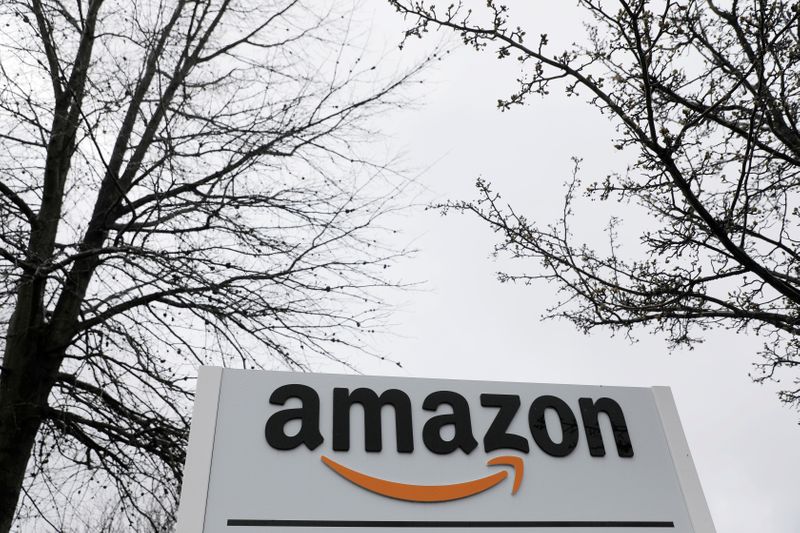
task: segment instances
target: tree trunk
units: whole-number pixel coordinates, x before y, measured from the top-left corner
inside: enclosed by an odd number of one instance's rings
[[[46,278],[37,274],[37,269],[51,259],[61,216],[67,175],[69,171],[81,114],[81,104],[92,55],[97,15],[103,0],[92,0],[88,7],[79,45],[66,85],[69,90],[61,92],[56,82],[55,106],[46,155],[41,204],[32,225],[26,260],[31,266],[26,266],[19,281],[16,304],[8,326],[2,372],[0,376],[0,533],[9,533],[22,488],[27,467],[57,373],[63,359],[69,337],[68,328],[58,327],[74,322],[80,303],[70,298],[66,321],[55,316],[49,324],[45,319],[43,307]],[[43,17],[40,4],[34,2],[33,7],[38,17]],[[46,48],[50,45],[49,36],[44,35]]]
[[[0,380],[0,533],[8,533],[12,526],[15,511],[18,504],[26,470],[43,417],[50,392],[53,386],[56,373],[63,357],[63,350],[53,350],[52,340],[40,316],[30,316],[26,311],[23,298],[36,290],[24,290],[20,290],[16,311],[10,321]]]

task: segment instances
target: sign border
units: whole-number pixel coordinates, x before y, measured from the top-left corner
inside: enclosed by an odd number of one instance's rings
[[[211,468],[223,372],[223,367],[201,366],[198,370],[197,387],[187,448],[185,465],[176,525],[176,533],[202,533],[204,529]],[[213,417],[207,415],[214,413]]]
[[[674,467],[687,509],[693,530],[697,533],[717,533],[710,513],[680,420],[672,392],[670,387],[664,386],[653,386],[651,389],[667,441],[669,451],[672,457]]]

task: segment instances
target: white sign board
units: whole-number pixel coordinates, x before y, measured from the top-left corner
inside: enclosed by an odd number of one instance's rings
[[[669,389],[462,381],[232,370],[206,367],[200,373],[176,533],[356,532],[445,531],[507,532],[518,531],[589,533],[714,533],[713,527]]]

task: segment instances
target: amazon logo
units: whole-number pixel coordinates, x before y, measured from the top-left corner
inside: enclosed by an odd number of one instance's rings
[[[380,495],[399,500],[424,503],[437,503],[461,499],[481,493],[495,486],[508,477],[507,472],[503,471],[470,481],[441,485],[422,485],[399,483],[370,476],[348,468],[323,455],[321,461],[335,472],[352,483],[362,488]],[[512,466],[514,473],[512,495],[517,493],[521,484],[524,472],[524,463],[521,457],[514,456],[500,456],[489,460],[486,464],[491,466],[504,465]]]
[[[480,393],[480,407],[494,412],[492,422],[481,432],[483,452],[514,451],[518,454],[496,456],[486,463],[487,467],[509,466],[513,474],[511,493],[516,494],[523,480],[524,462],[522,455],[531,453],[531,440],[539,450],[553,457],[565,457],[574,452],[583,434],[591,457],[604,457],[606,453],[603,431],[599,420],[601,414],[608,418],[614,445],[617,457],[626,459],[634,457],[634,452],[622,407],[614,399],[581,397],[578,401],[580,422],[570,406],[563,399],[550,395],[542,395],[532,399],[527,409],[529,436],[509,432],[522,406],[520,395]],[[397,452],[411,454],[415,448],[412,404],[408,394],[398,389],[388,389],[379,394],[371,389],[334,387],[330,397],[333,405],[330,444],[334,453],[350,451],[351,408],[358,404],[363,411],[365,451],[379,453],[383,450],[382,417],[389,406],[394,415]],[[313,451],[326,441],[320,430],[320,396],[314,388],[300,384],[286,384],[275,389],[268,399],[271,405],[283,407],[270,415],[265,426],[265,438],[269,446],[277,450],[291,450],[303,446]],[[345,465],[327,455],[321,455],[321,462],[334,473],[362,489],[396,500],[427,503],[445,502],[470,497],[496,486],[509,477],[508,468],[471,480],[439,485],[416,485],[378,478]],[[422,443],[427,450],[438,455],[457,453],[471,454],[479,446],[473,426],[469,401],[454,391],[439,390],[427,394],[421,406],[426,419],[422,427]],[[544,418],[548,412],[555,416],[560,426],[560,435],[553,437]],[[299,429],[289,432],[287,426],[299,424]],[[293,407],[285,407],[291,399]]]

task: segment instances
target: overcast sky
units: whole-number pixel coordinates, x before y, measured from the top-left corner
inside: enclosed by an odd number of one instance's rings
[[[671,387],[718,532],[800,532],[797,480],[800,473],[800,413],[781,407],[775,395],[777,387],[754,385],[748,377],[760,339],[720,331],[708,335],[707,341],[692,351],[668,352],[664,340],[641,331],[637,344],[599,330],[586,337],[567,323],[540,320],[545,308],[556,300],[555,287],[540,283],[528,287],[499,284],[494,276],[497,269],[524,267],[490,258],[494,237],[486,226],[467,216],[446,216],[420,209],[404,218],[405,238],[413,240],[419,254],[394,268],[405,281],[428,280],[422,289],[396,296],[395,334],[381,339],[376,349],[403,362],[403,368],[367,361],[357,363],[365,373],[428,377],[639,386],[666,385]],[[583,176],[587,182],[625,164],[609,142],[614,130],[606,119],[582,101],[556,95],[501,114],[494,103],[512,90],[516,72],[512,65],[501,65],[490,55],[462,49],[454,52],[428,72],[418,109],[394,114],[382,128],[389,133],[390,145],[403,151],[405,165],[426,170],[420,179],[425,188],[421,201],[474,198],[473,183],[478,176],[487,177],[510,204],[536,221],[549,222],[556,217],[573,155],[584,158]],[[581,39],[582,29],[570,2],[511,2],[514,20],[534,36],[547,31],[558,43]],[[382,2],[368,2],[368,16],[374,16],[373,31],[389,50],[396,45],[402,23]],[[593,229],[605,225],[610,211],[589,206],[577,214],[591,242]],[[620,208],[616,212],[632,230],[644,222],[638,213]],[[421,45],[433,46],[439,38],[433,36]]]

